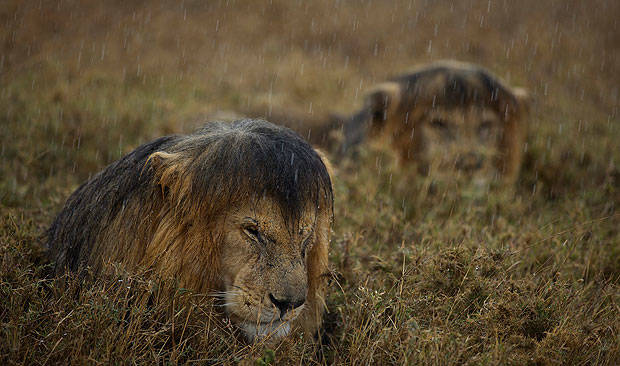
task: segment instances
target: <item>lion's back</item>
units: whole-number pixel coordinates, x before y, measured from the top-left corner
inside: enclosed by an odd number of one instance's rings
[[[56,262],[56,272],[61,272],[66,269],[75,270],[87,261],[92,250],[103,230],[127,204],[130,200],[147,200],[153,189],[152,184],[152,172],[144,167],[149,155],[164,148],[174,140],[177,136],[165,136],[140,146],[130,153],[110,165],[83,184],[68,198],[64,206],[48,229],[46,245],[49,250],[51,259]]]

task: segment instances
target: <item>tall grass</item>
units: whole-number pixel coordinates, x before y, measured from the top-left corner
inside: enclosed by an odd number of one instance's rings
[[[0,9],[0,358],[3,364],[189,363],[480,364],[620,364],[620,234],[620,186],[618,109],[620,73],[619,3],[612,1],[473,1],[451,2],[413,1],[337,1],[293,2],[275,1],[166,2],[6,1]],[[208,296],[177,287],[173,281],[149,282],[139,273],[125,273],[118,267],[104,278],[48,277],[48,265],[39,246],[43,232],[68,195],[89,176],[142,143],[162,134],[189,132],[220,111],[263,110],[320,121],[330,112],[349,112],[359,107],[364,89],[415,64],[443,58],[454,58],[483,64],[514,85],[527,86],[534,100],[525,164],[514,192],[493,191],[481,198],[451,186],[428,190],[428,182],[397,166],[391,149],[379,143],[365,148],[356,162],[335,161],[336,219],[330,257],[332,272],[325,326],[318,343],[307,342],[298,334],[275,344],[246,345]],[[296,126],[303,136],[308,132],[304,124]]]

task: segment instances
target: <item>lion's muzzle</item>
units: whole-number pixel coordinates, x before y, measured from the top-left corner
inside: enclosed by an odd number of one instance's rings
[[[278,300],[273,294],[269,294],[269,298],[272,303],[277,307],[280,312],[280,318],[283,319],[289,311],[293,310],[300,307],[304,304],[306,300],[305,295],[303,298],[299,297],[295,298],[296,297],[284,297]]]

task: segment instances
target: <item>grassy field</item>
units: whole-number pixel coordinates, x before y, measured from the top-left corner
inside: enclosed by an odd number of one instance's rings
[[[437,1],[415,0],[379,1],[124,1],[6,1],[0,7],[0,364],[149,364],[153,363],[262,364],[413,364],[620,365],[620,89],[620,2],[609,0]],[[228,321],[217,316],[209,297],[175,287],[174,283],[149,284],[140,274],[122,273],[96,280],[46,277],[46,264],[39,246],[42,234],[69,194],[91,175],[144,142],[163,134],[189,132],[213,116],[256,111],[294,117],[296,129],[304,136],[330,112],[348,113],[359,107],[364,91],[373,84],[425,61],[451,58],[483,64],[511,84],[529,88],[534,100],[525,164],[515,192],[492,192],[480,199],[457,189],[426,190],[426,181],[398,168],[390,148],[379,144],[363,150],[357,162],[335,162],[336,221],[329,259],[333,270],[324,332],[317,346],[296,335],[276,344],[245,345]]]

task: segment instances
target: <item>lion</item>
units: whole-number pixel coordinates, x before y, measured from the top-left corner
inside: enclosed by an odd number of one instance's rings
[[[440,61],[419,68],[413,72],[396,77],[374,87],[366,96],[363,108],[344,120],[342,151],[346,153],[359,144],[368,136],[385,136],[396,151],[402,166],[416,165],[420,174],[453,179],[458,176],[484,184],[497,180],[511,186],[518,177],[522,159],[527,131],[528,94],[524,89],[509,87],[488,71],[476,65],[453,61]]]
[[[215,293],[221,296],[225,313],[243,332],[249,341],[282,337],[298,326],[308,335],[314,335],[321,325],[328,274],[328,249],[333,212],[333,195],[329,172],[321,156],[306,142],[293,131],[262,120],[245,119],[230,123],[212,122],[191,134],[162,137],[141,146],[109,166],[78,188],[70,197],[47,231],[47,243],[57,274],[89,268],[96,274],[101,273],[106,262],[119,263],[129,270],[146,269],[164,277],[176,279],[181,287],[204,293]]]

